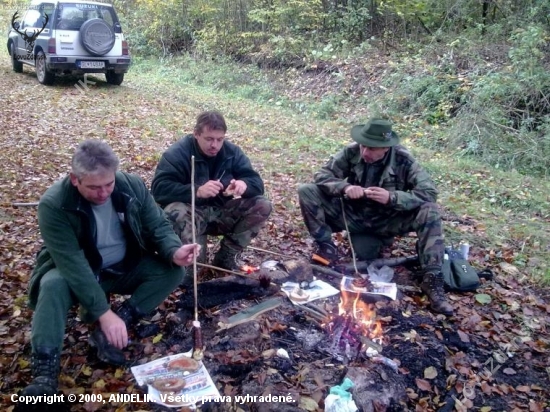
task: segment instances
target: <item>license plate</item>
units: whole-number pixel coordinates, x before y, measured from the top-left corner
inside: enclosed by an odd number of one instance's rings
[[[105,62],[103,61],[81,61],[80,64],[80,68],[85,69],[100,69],[105,67]]]

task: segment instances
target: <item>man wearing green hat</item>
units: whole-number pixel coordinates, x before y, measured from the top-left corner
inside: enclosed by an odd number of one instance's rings
[[[395,235],[416,232],[418,237],[418,254],[423,273],[421,288],[429,298],[434,311],[450,315],[454,309],[445,298],[441,269],[444,253],[444,244],[440,212],[436,200],[438,192],[430,176],[403,146],[399,145],[399,137],[392,129],[392,124],[387,119],[373,118],[367,124],[354,126],[351,130],[351,137],[355,141],[333,156],[314,176],[314,183],[301,185],[298,189],[300,206],[306,227],[317,244],[317,254],[332,262],[338,259],[337,247],[332,241],[332,233],[344,230],[343,208],[355,251],[359,259],[366,260],[377,257],[381,244],[390,242]]]

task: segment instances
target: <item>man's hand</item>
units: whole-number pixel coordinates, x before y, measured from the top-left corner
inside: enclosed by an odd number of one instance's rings
[[[182,246],[174,253],[173,257],[173,261],[175,265],[182,266],[187,266],[194,262],[193,261],[194,256],[198,257],[200,252],[201,246],[198,244],[187,244]]]
[[[354,185],[350,185],[345,188],[344,192],[346,196],[350,199],[357,199],[361,198],[365,196],[365,188],[358,186]]]
[[[217,196],[223,189],[223,185],[220,181],[216,180],[211,180],[206,183],[198,188],[197,193],[196,193],[198,198],[209,198]]]
[[[246,190],[248,185],[244,182],[245,181],[232,179],[229,184],[224,193],[224,195],[228,196],[232,195],[236,197],[242,196]]]
[[[387,190],[383,188],[373,186],[375,187],[370,187],[364,190],[364,192],[367,198],[382,204],[385,205],[389,203],[390,197],[390,192]]]
[[[119,349],[122,349],[127,346],[128,342],[128,335],[126,325],[122,319],[116,315],[110,308],[107,312],[100,316],[98,320],[102,331],[105,335],[109,343]]]

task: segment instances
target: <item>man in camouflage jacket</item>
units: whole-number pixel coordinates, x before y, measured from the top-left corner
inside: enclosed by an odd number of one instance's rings
[[[363,234],[380,239],[390,239],[394,236],[411,232],[417,232],[419,258],[424,274],[421,288],[428,295],[433,310],[447,314],[452,314],[452,306],[447,302],[444,294],[441,268],[444,255],[444,244],[440,212],[436,202],[437,190],[429,175],[403,146],[399,145],[399,137],[392,130],[391,123],[383,119],[373,119],[366,124],[354,126],[350,132],[354,142],[332,157],[314,176],[315,183],[301,185],[298,190],[300,206],[306,226],[318,245],[318,254],[329,260],[337,260],[337,249],[331,239],[331,233],[345,229],[342,211],[343,205],[350,234],[356,238]],[[359,257],[365,256],[364,250],[356,250]]]

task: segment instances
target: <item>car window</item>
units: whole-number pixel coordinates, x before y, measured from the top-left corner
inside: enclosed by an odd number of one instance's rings
[[[55,5],[52,3],[45,3],[38,6],[34,6],[26,12],[25,17],[22,23],[21,27],[24,28],[37,27],[41,29],[46,21],[45,14],[47,14],[48,18],[47,24],[45,28],[51,28],[51,18],[55,9]]]
[[[59,5],[56,21],[56,28],[63,30],[79,30],[84,22],[91,19],[99,18],[105,20],[109,25],[113,26],[116,21],[116,16],[112,7],[105,6],[97,4],[73,3],[65,3]]]
[[[27,11],[27,12],[21,26],[22,28],[31,27],[37,27],[35,23],[37,23],[41,18],[42,17],[40,11],[37,9],[31,9]]]

